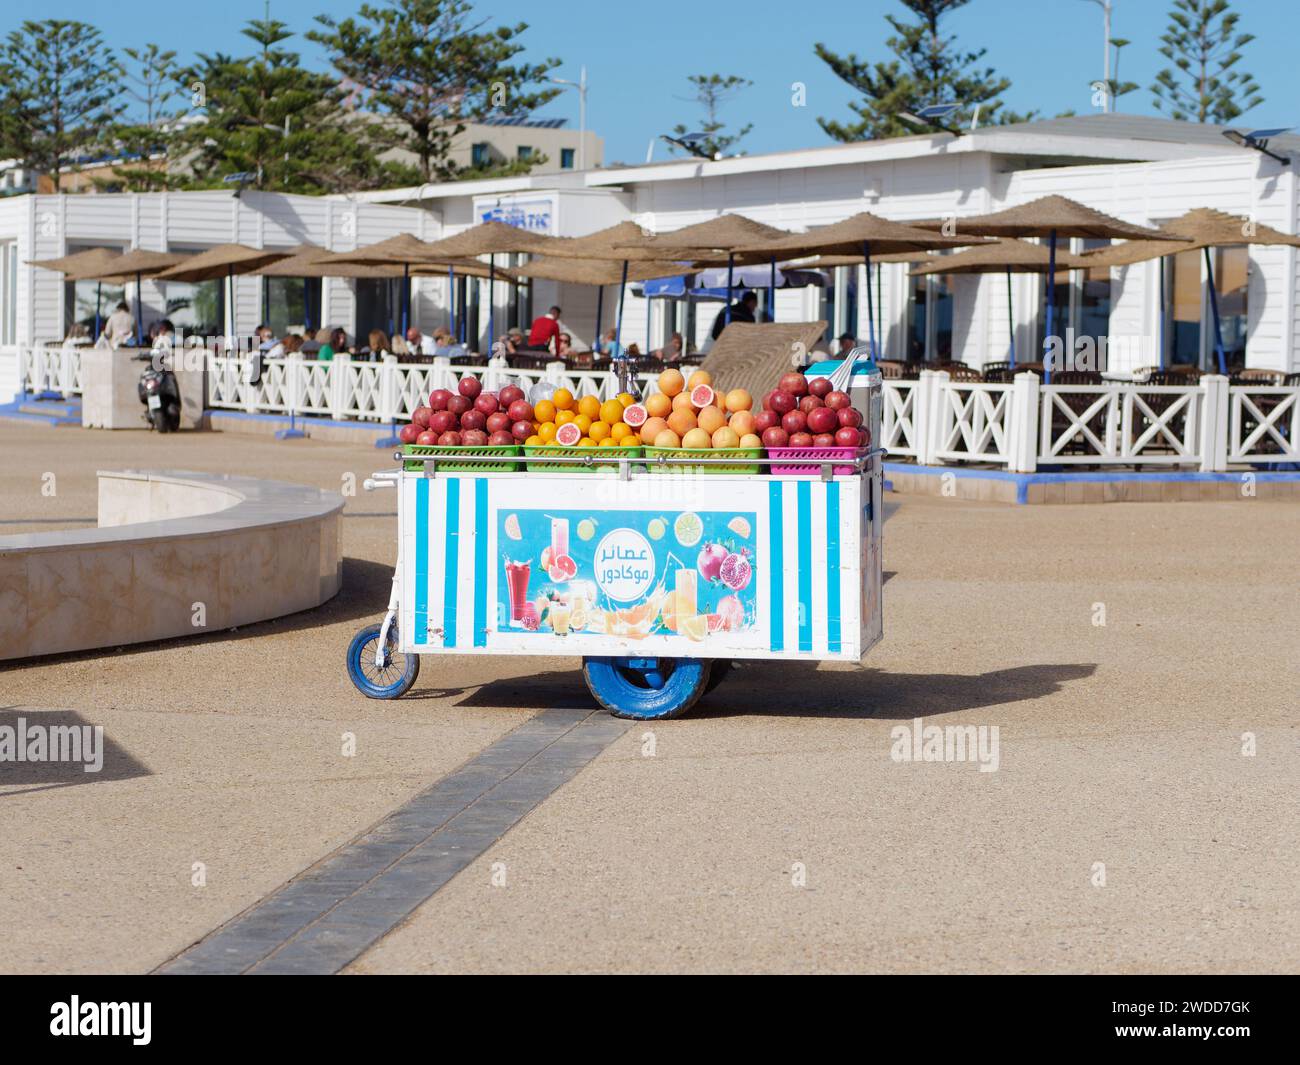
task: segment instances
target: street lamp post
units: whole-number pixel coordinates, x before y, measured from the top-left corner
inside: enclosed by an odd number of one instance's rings
[[[1112,0],[1090,0],[1102,8],[1104,16],[1104,83],[1106,87],[1104,102],[1104,112],[1109,113],[1112,108],[1111,57],[1111,18],[1113,6]]]
[[[549,78],[552,82],[563,86],[576,88],[579,96],[579,112],[580,138],[578,150],[579,170],[586,170],[586,147],[585,143],[587,96],[588,89],[586,68],[584,64],[580,69],[579,81],[574,81],[557,77]]]

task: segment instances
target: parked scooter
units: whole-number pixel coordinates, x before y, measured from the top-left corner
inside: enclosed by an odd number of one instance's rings
[[[146,408],[145,417],[151,429],[164,433],[177,431],[180,425],[181,403],[178,383],[174,372],[167,365],[167,360],[172,354],[171,349],[155,351],[139,356],[149,362],[143,371],[137,387],[139,398]]]

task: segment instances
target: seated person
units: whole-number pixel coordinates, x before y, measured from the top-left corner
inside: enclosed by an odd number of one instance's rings
[[[671,337],[669,343],[663,347],[652,352],[652,355],[660,359],[665,363],[680,362],[684,354],[684,348],[683,339],[680,333],[674,332]]]

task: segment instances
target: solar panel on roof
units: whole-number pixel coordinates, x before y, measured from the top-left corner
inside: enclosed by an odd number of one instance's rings
[[[1254,130],[1244,134],[1249,140],[1266,140],[1289,131],[1293,127],[1280,127],[1278,128],[1273,128]]]

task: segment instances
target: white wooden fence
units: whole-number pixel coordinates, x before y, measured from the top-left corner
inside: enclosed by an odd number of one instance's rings
[[[1081,385],[1043,384],[1035,373],[1021,373],[1011,384],[952,380],[946,371],[922,371],[918,379],[884,381],[882,443],[892,457],[909,457],[924,465],[970,462],[997,465],[1016,472],[1032,472],[1043,466],[1184,466],[1219,472],[1232,465],[1300,462],[1300,386],[1230,385],[1226,376],[1206,375],[1188,385],[1151,385],[1127,382]],[[510,369],[503,359],[456,367],[441,357],[430,364],[405,364],[390,356],[374,364],[337,355],[330,363],[292,357],[270,360],[207,353],[209,404],[212,408],[392,423],[405,421],[434,388],[454,389],[462,376],[475,375],[491,391],[513,381],[526,387],[541,379],[583,395],[611,398],[617,393],[617,377],[610,371],[575,371],[556,361],[539,370]],[[80,349],[39,345],[19,350],[21,374],[28,393],[80,394]],[[643,391],[657,391],[657,374],[645,373],[636,376]]]

